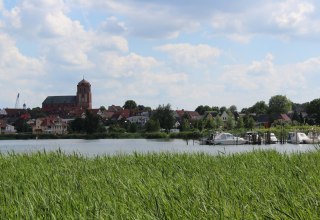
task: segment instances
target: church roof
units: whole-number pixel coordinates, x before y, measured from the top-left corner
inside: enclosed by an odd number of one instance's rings
[[[42,104],[75,104],[76,102],[76,96],[48,96],[43,102]]]
[[[84,85],[82,84],[90,85],[90,83],[84,79],[82,80],[77,84],[80,85]]]

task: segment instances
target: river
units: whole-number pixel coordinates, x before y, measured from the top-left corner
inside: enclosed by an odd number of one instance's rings
[[[94,140],[72,139],[51,139],[49,140],[0,140],[0,152],[5,153],[11,152],[20,153],[29,153],[41,151],[55,151],[60,150],[68,154],[75,152],[87,156],[125,154],[130,154],[134,152],[143,153],[153,152],[192,153],[206,153],[214,155],[247,152],[260,149],[273,149],[283,153],[302,152],[311,151],[316,149],[314,145],[302,145],[286,144],[282,145],[278,144],[268,145],[230,145],[224,146],[200,145],[198,141],[188,141],[177,139],[170,140],[154,139],[100,139]]]

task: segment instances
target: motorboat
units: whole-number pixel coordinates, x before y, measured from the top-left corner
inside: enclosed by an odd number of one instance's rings
[[[216,135],[215,135],[212,140],[212,144],[217,145],[237,145],[246,144],[247,142],[246,140],[240,137],[237,137],[229,133],[220,133]]]
[[[278,140],[274,133],[270,133],[270,142],[273,144],[277,143]]]
[[[312,141],[305,133],[301,132],[289,132],[288,134],[288,138],[287,142],[289,143],[296,144],[308,144],[312,143]]]
[[[308,134],[308,138],[309,137],[312,144],[316,144],[320,143],[320,137],[317,133],[313,132],[309,132]]]

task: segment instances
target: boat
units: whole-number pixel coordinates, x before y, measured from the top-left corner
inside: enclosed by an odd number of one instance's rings
[[[253,131],[249,131],[247,132],[246,132],[245,136],[245,140],[246,140],[248,144],[261,144],[262,140],[263,141],[262,137],[258,134],[258,132]]]
[[[309,132],[308,135],[309,139],[310,137],[311,144],[316,144],[320,143],[320,135],[314,132]]]
[[[278,140],[274,133],[270,133],[270,143],[274,144],[278,142]]]
[[[237,137],[229,133],[220,133],[216,135],[215,135],[212,140],[212,144],[217,145],[235,145],[246,144],[247,142],[246,140],[240,137]]]
[[[288,134],[288,138],[287,142],[289,143],[296,144],[308,144],[312,143],[312,141],[305,133],[301,132],[289,132]]]

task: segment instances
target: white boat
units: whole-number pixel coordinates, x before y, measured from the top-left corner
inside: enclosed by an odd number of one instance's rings
[[[312,143],[312,141],[305,133],[299,132],[289,132],[288,137],[287,143],[288,141],[288,143],[297,144],[308,144]]]
[[[308,138],[309,137],[311,142],[309,143],[313,144],[317,144],[320,143],[320,137],[317,133],[313,132],[309,132],[308,134]]]
[[[213,139],[212,140],[212,144],[219,145],[235,145],[246,144],[247,142],[246,140],[240,137],[237,137],[229,133],[220,133],[216,135],[215,135]]]
[[[270,133],[270,142],[273,144],[277,143],[278,140],[274,133]]]

